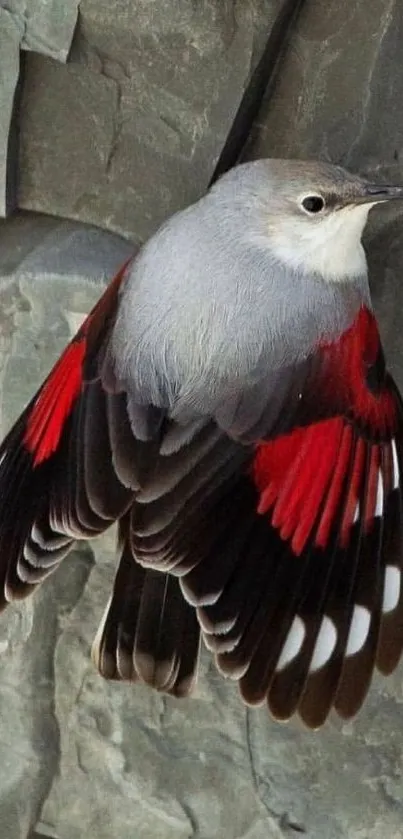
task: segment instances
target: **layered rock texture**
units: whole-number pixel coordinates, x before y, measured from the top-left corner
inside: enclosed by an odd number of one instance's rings
[[[298,839],[403,839],[403,664],[389,680],[376,679],[359,719],[346,725],[334,717],[318,734],[307,733],[297,722],[282,727],[269,719],[264,709],[244,710],[233,685],[220,679],[206,653],[194,699],[182,701],[162,697],[143,688],[104,683],[94,670],[89,655],[91,641],[106,602],[114,574],[114,533],[76,550],[31,601],[11,607],[0,619],[0,836],[5,839],[191,839]],[[171,213],[204,193],[249,78],[284,0],[117,0],[113,3],[102,0],[0,0],[0,257],[0,335],[1,429],[5,432],[122,261]],[[397,0],[338,0],[332,3],[305,3],[251,135],[246,156],[322,157],[378,178],[402,182],[403,7]],[[374,297],[393,373],[403,387],[403,217],[397,207],[376,211],[366,236]]]

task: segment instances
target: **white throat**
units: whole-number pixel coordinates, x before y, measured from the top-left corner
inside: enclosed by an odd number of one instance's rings
[[[366,256],[361,242],[361,238],[367,219],[369,211],[373,204],[364,205],[347,207],[334,212],[322,219],[282,219],[281,225],[273,225],[270,229],[270,249],[276,258],[298,271],[320,274],[327,282],[336,282],[367,274]]]

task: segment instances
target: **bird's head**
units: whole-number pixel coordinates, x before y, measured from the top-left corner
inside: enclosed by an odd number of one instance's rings
[[[238,173],[235,177],[240,188],[238,197],[242,196],[242,186],[247,176],[251,190],[249,198],[258,209],[261,222],[256,238],[281,262],[296,270],[317,274],[329,282],[345,281],[366,273],[366,261],[361,239],[370,209],[376,204],[393,199],[403,198],[403,187],[373,184],[358,176],[351,174],[339,166],[310,161],[268,159],[238,166]]]

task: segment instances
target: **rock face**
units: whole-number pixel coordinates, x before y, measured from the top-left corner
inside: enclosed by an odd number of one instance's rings
[[[0,3],[0,111],[1,115],[0,128],[0,216],[5,216],[17,206],[17,179],[18,175],[17,154],[17,124],[19,113],[19,99],[20,49],[33,50],[63,62],[67,59],[76,24],[78,3],[71,0],[29,0],[29,4],[20,0],[10,0],[6,3]]]
[[[22,49],[37,52],[63,62],[67,59],[76,26],[78,12],[79,0],[8,0],[2,4],[20,33]]]
[[[199,683],[193,700],[181,701],[162,697],[143,688],[104,683],[95,673],[89,657],[90,646],[109,593],[114,573],[114,533],[87,546],[79,546],[30,601],[10,608],[0,619],[0,826],[4,839],[113,839],[288,839],[300,836],[325,839],[403,839],[403,668],[388,680],[376,679],[362,713],[349,725],[334,718],[316,735],[294,723],[282,727],[269,719],[264,709],[244,710],[233,685],[217,676],[207,653],[203,658]],[[112,274],[145,236],[167,215],[205,190],[245,85],[281,3],[266,0],[130,1],[82,0],[69,61],[65,64],[76,20],[77,3],[38,2],[0,5],[0,210],[7,212],[6,186],[18,157],[8,135],[15,100],[20,133],[17,194],[11,190],[9,201],[26,210],[0,222],[0,422],[3,433],[27,401]],[[319,156],[386,179],[401,180],[401,115],[397,106],[403,86],[400,52],[403,23],[400,3],[389,0],[341,0],[336,4],[305,4],[279,72],[277,82],[253,130],[248,155]],[[367,244],[375,303],[393,373],[402,387],[403,223],[398,208],[377,210],[367,234]],[[16,96],[20,45],[35,50],[24,56],[21,100]]]
[[[19,78],[21,33],[14,19],[7,10],[0,7],[0,78],[2,82],[0,86],[0,111],[2,116],[0,124],[0,215],[5,216],[10,210],[14,209],[16,204],[15,181],[17,165],[16,160],[16,146],[13,120],[14,108]]]
[[[21,115],[21,165],[19,195],[19,206],[93,222],[140,240],[149,234],[166,216],[198,197],[206,188],[260,47],[281,0],[245,0],[241,3],[204,0],[199,3],[165,0],[110,3],[105,0],[83,0],[80,5],[80,24],[74,40],[69,65],[63,66],[39,56],[27,56]]]

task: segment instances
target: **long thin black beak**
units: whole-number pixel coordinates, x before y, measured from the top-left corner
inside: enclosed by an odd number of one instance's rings
[[[359,197],[356,203],[378,203],[391,200],[403,199],[403,186],[397,186],[378,184],[369,184],[364,186],[364,195]]]

